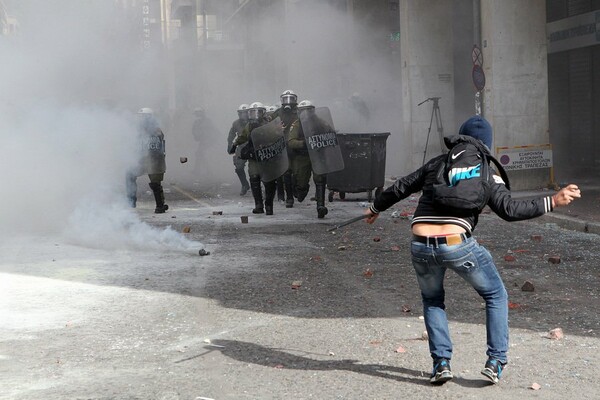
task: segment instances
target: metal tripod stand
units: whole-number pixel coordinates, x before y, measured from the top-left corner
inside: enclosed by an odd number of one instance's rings
[[[426,157],[427,149],[431,130],[434,117],[435,116],[437,131],[439,135],[440,142],[440,146],[443,152],[444,147],[443,134],[443,128],[440,110],[438,101],[442,97],[431,97],[416,105],[419,106],[429,101],[433,101],[432,113],[431,116],[427,136],[422,165],[424,165]]]

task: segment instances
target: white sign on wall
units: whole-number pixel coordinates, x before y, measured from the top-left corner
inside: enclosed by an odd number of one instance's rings
[[[549,145],[538,145],[511,147],[500,147],[496,148],[497,158],[503,167],[508,171],[535,169],[546,168],[553,168],[553,159],[551,146]]]

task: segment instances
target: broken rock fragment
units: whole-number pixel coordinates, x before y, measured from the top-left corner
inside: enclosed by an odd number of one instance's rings
[[[550,330],[548,333],[548,338],[554,340],[560,340],[564,338],[564,334],[561,328],[557,328]]]
[[[302,281],[298,280],[292,282],[291,287],[293,289],[299,289],[302,285]]]
[[[529,281],[524,281],[526,282],[522,285],[521,290],[527,292],[534,292],[535,288],[533,284]]]

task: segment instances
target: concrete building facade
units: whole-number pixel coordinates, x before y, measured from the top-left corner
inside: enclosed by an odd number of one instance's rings
[[[261,101],[274,104],[281,90],[291,88],[310,99],[334,109],[353,92],[359,93],[372,107],[372,122],[361,130],[392,132],[388,146],[388,174],[400,175],[420,166],[424,159],[444,152],[441,137],[457,132],[462,121],[476,113],[484,115],[494,127],[494,151],[506,160],[513,187],[518,189],[540,187],[568,178],[571,169],[590,171],[597,166],[598,134],[600,129],[598,92],[600,88],[598,38],[600,0],[343,0],[223,1],[201,0],[135,0],[138,6],[150,5],[159,11],[160,39],[169,50],[171,84],[170,107],[178,108],[210,103],[214,108],[232,108],[242,102]],[[582,34],[587,41],[556,44],[568,28]],[[352,132],[341,105],[338,129]],[[539,163],[527,161],[539,156]]]

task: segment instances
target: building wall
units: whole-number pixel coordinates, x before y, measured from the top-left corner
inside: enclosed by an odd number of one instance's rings
[[[494,146],[516,146],[549,144],[547,52],[545,21],[545,0],[504,0],[500,2],[492,0],[482,0],[481,4],[483,68],[486,76],[486,86],[484,90],[484,115],[492,124],[494,131]],[[546,169],[520,171],[509,174],[513,188],[529,188],[547,185],[550,180],[550,171]]]
[[[406,142],[403,154],[406,158],[408,170],[422,165],[424,159],[440,154],[445,151],[441,137],[445,132],[439,131],[446,127],[454,127],[454,72],[452,43],[453,39],[452,19],[447,17],[452,14],[452,2],[441,0],[422,1],[400,0],[401,55],[404,137]],[[437,119],[434,113],[434,102],[426,99],[439,97],[438,104],[441,117],[441,127],[437,123]]]

